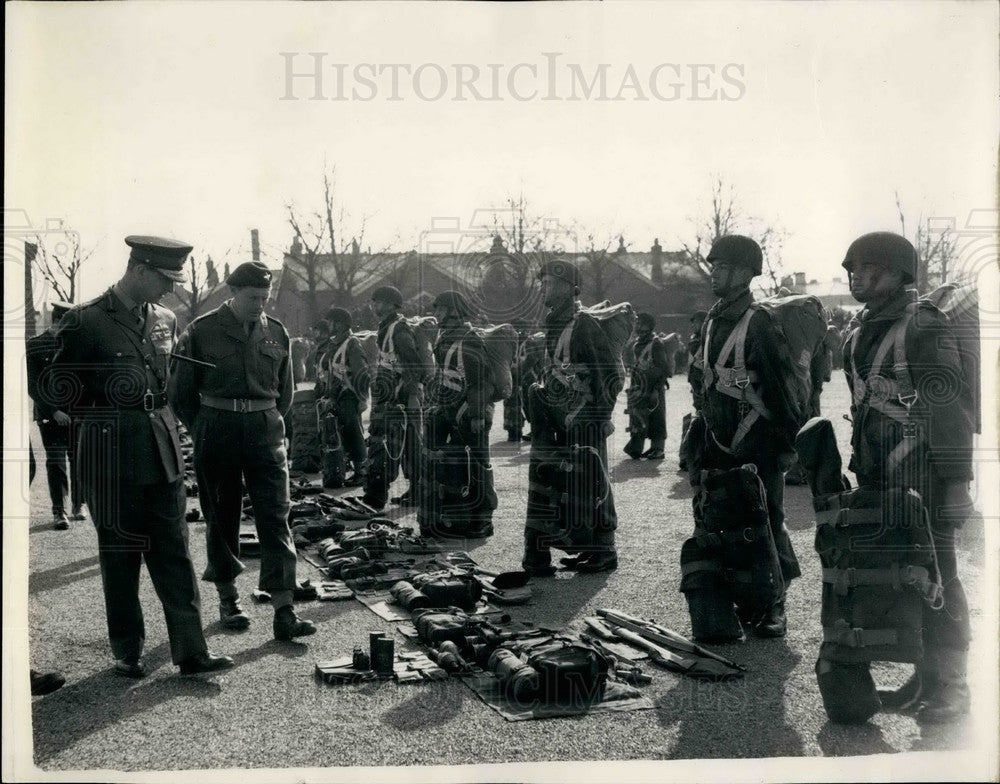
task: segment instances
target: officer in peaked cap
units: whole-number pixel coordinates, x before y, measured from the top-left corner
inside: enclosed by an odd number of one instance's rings
[[[172,658],[184,675],[232,667],[233,659],[209,653],[202,629],[197,581],[189,554],[185,519],[184,465],[177,418],[168,405],[166,391],[169,357],[176,340],[175,314],[155,303],[185,277],[181,268],[192,247],[184,242],[148,236],[130,236],[124,241],[132,249],[124,276],[100,297],[73,310],[60,322],[56,337],[58,348],[53,363],[54,371],[76,378],[73,400],[50,399],[80,423],[79,477],[97,533],[109,635],[117,673],[137,679],[147,672],[141,658],[146,634],[138,594],[140,564],[145,561],[165,614]]]
[[[236,578],[245,568],[240,559],[239,537],[244,482],[249,493],[261,549],[260,588],[271,594],[274,610],[273,631],[276,639],[285,641],[315,633],[315,625],[298,617],[293,608],[297,557],[288,522],[290,502],[284,419],[292,406],[293,386],[290,337],[281,323],[263,312],[270,295],[272,273],[259,260],[239,264],[226,279],[234,295],[217,309],[193,321],[181,336],[176,353],[205,364],[177,361],[170,385],[171,402],[192,433],[201,508],[206,517],[208,565],[203,579],[216,584],[223,627],[243,631],[251,621],[240,604]]]
[[[132,235],[125,238],[125,243],[132,249],[129,261],[144,264],[158,272],[171,281],[178,283],[186,282],[187,277],[183,270],[184,261],[193,249],[191,245],[175,240],[149,236]]]

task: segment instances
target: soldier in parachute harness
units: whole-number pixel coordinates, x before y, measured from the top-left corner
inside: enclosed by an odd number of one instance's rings
[[[955,546],[956,532],[972,509],[969,491],[974,406],[954,334],[950,332],[945,315],[929,302],[917,299],[912,286],[916,273],[916,251],[906,238],[885,231],[860,236],[848,249],[843,265],[849,273],[852,296],[866,306],[850,325],[844,346],[844,369],[852,394],[852,456],[850,464],[862,488],[916,490],[927,510],[943,591],[943,604],[923,604],[923,658],[912,677],[898,690],[878,693],[883,707],[901,709],[916,707],[920,723],[946,723],[970,711],[970,697],[966,674],[970,627],[966,597],[958,576]]]
[[[657,460],[664,459],[664,445],[666,437],[665,388],[669,386],[668,378],[670,365],[663,343],[655,336],[656,319],[651,313],[638,313],[635,330],[636,340],[634,347],[635,361],[631,376],[631,383],[627,392],[631,436],[623,451],[634,459],[642,458]],[[644,452],[642,448],[647,437],[650,441],[650,448]]]
[[[372,293],[373,307],[379,320],[377,369],[372,388],[372,409],[369,429],[368,470],[362,501],[376,509],[383,509],[388,499],[389,487],[396,478],[402,461],[408,461],[403,472],[411,481],[410,489],[401,498],[407,505],[416,502],[412,491],[419,484],[417,467],[419,432],[421,426],[423,387],[423,368],[412,329],[401,314],[402,295],[394,286],[382,286]]]
[[[317,391],[319,398],[318,411],[322,444],[324,449],[324,485],[339,483],[345,486],[363,486],[365,482],[367,451],[360,417],[367,406],[370,382],[370,370],[367,358],[357,338],[352,335],[352,316],[346,309],[334,307],[327,312],[325,320],[329,328],[329,337],[317,362]],[[351,461],[354,471],[352,475],[344,477],[344,456]]]
[[[607,469],[607,438],[613,430],[610,416],[623,383],[622,371],[607,336],[594,318],[580,311],[576,297],[580,292],[581,272],[568,261],[558,260],[546,263],[539,273],[544,299],[549,312],[544,321],[546,347],[540,382],[532,386],[529,397],[532,439],[523,567],[526,571],[541,576],[554,575],[550,548],[553,544],[571,554],[562,564],[582,572],[602,572],[618,568],[614,534],[618,522]]]
[[[437,367],[435,381],[429,386],[425,421],[424,458],[422,462],[422,489],[417,519],[423,536],[480,538],[493,535],[492,514],[497,505],[488,441],[493,418],[493,376],[489,367],[483,340],[468,322],[475,315],[466,298],[458,291],[445,291],[432,304],[440,328],[434,349]]]
[[[701,465],[690,465],[693,485],[700,480],[700,469],[731,469],[751,463],[764,486],[768,516],[785,586],[801,573],[783,518],[784,463],[793,451],[794,436],[803,422],[800,406],[782,380],[789,376],[788,359],[781,354],[779,337],[767,311],[754,307],[754,298],[749,289],[750,280],[762,273],[762,251],[754,240],[736,234],[718,238],[708,254],[713,294],[720,297],[708,314],[701,334],[702,412],[706,427]],[[751,629],[757,636],[783,636],[786,632],[783,590],[768,614]]]

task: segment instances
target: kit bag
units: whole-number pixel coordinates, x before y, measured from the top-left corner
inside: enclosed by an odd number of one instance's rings
[[[554,640],[548,643],[532,648],[527,657],[527,662],[538,674],[538,698],[546,703],[584,705],[600,701],[603,696],[608,674],[610,662],[604,654],[590,647],[563,640]]]
[[[482,595],[482,585],[472,575],[462,574],[450,574],[446,575],[432,573],[415,576],[410,580],[411,584],[425,596],[432,607],[456,607],[466,610],[473,610]]]
[[[460,648],[466,644],[466,637],[476,631],[467,614],[456,608],[451,610],[433,609],[416,610],[413,614],[413,622],[420,638],[423,642],[436,647],[440,643],[446,641],[455,642]]]
[[[923,603],[938,607],[943,600],[927,512],[918,493],[912,490],[862,488],[813,498],[816,515],[815,547],[822,564],[822,593],[821,616],[824,635],[819,657],[832,662],[853,663],[876,661],[919,662],[923,656]]]

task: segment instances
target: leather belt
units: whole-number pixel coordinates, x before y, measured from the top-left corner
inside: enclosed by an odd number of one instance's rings
[[[240,413],[246,413],[257,412],[276,408],[276,402],[273,398],[263,399],[237,399],[211,396],[202,394],[200,398],[201,404],[207,407]]]
[[[168,403],[166,392],[161,392],[155,393],[147,390],[138,401],[133,405],[121,405],[117,407],[121,409],[152,411],[166,407]]]

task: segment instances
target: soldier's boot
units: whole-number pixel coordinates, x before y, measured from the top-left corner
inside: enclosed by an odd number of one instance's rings
[[[919,724],[939,724],[953,722],[968,714],[971,709],[971,696],[967,681],[967,665],[968,651],[954,648],[942,648],[937,650],[934,659],[937,678],[937,687],[925,697],[917,711],[916,719]]]
[[[248,628],[250,624],[250,619],[240,604],[238,591],[234,582],[220,582],[215,585],[219,596],[219,609],[221,625],[226,629],[242,631]]]
[[[927,647],[923,661],[916,665],[913,673],[902,686],[896,689],[879,689],[878,694],[885,710],[902,712],[918,708],[921,702],[931,696],[938,686],[935,660],[937,652]]]
[[[787,630],[787,620],[785,612],[785,603],[784,598],[772,605],[765,617],[755,626],[751,628],[753,632],[757,637],[774,638],[786,636]]]
[[[665,458],[665,452],[664,448],[665,444],[665,439],[655,439],[651,441],[651,447],[642,454],[642,458],[653,460],[661,460]]]
[[[556,573],[556,569],[551,562],[551,550],[545,535],[533,528],[525,528],[525,547],[522,562],[523,570],[533,576],[551,576]]]
[[[70,526],[69,523],[69,519],[64,509],[55,509],[53,512],[53,528],[56,530],[68,530]]]
[[[816,663],[815,669],[819,689],[825,710],[830,720],[840,724],[860,725],[865,723],[882,708],[870,671],[869,662],[851,663],[834,662],[820,657]]]
[[[641,438],[633,434],[622,450],[632,459],[639,459],[642,455],[645,438]]]
[[[301,618],[296,615],[292,605],[288,604],[276,609],[273,624],[273,631],[275,639],[281,641],[289,641],[296,637],[308,636],[316,633],[316,628],[312,622]]]

